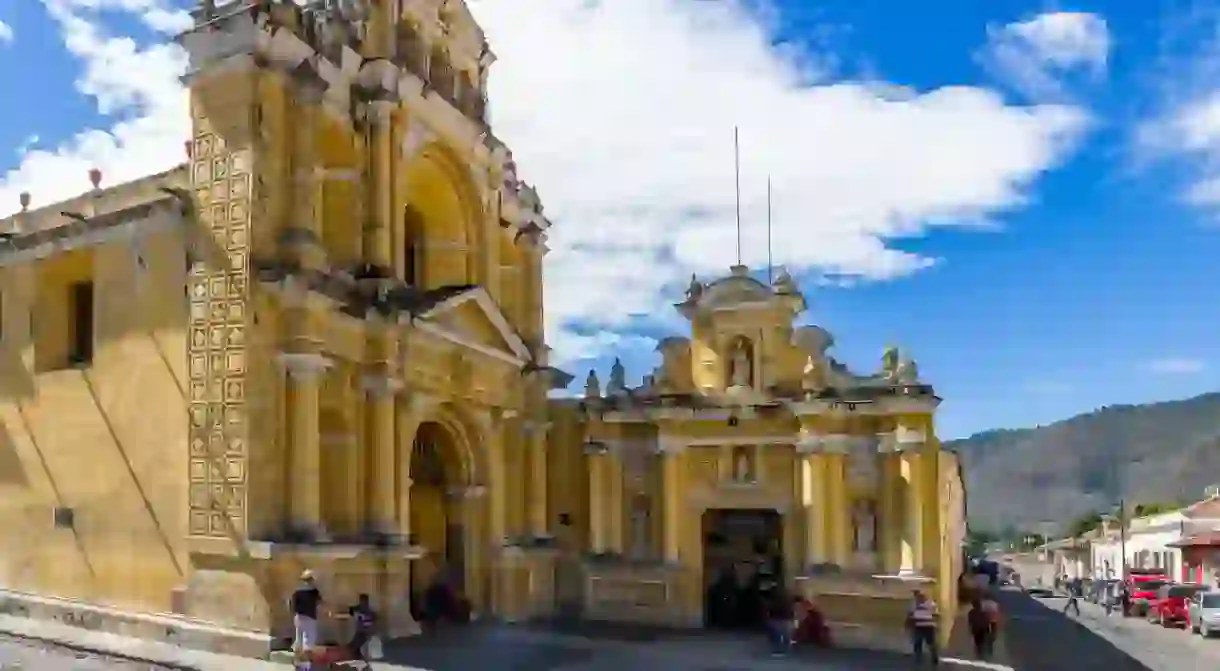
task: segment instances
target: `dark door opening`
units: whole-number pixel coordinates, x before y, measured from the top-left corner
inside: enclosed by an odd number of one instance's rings
[[[94,348],[94,288],[92,282],[77,282],[70,286],[69,300],[71,335],[69,355],[69,362],[73,365],[82,365],[91,362]]]
[[[760,627],[765,623],[766,607],[770,599],[783,592],[784,587],[781,515],[771,510],[733,509],[717,509],[706,512],[703,517],[705,596],[705,624],[710,627],[726,629],[744,629]]]

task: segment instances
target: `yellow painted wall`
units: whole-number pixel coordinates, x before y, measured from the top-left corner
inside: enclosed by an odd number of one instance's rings
[[[0,548],[0,587],[151,612],[171,610],[171,591],[184,582],[187,430],[185,398],[185,245],[180,231],[168,231],[144,240],[138,247],[148,270],[137,271],[136,246],[124,239],[0,271],[5,316],[0,358],[4,392],[0,401]],[[94,281],[95,340],[94,359],[90,366],[67,368],[67,282],[84,279]],[[73,529],[56,528],[52,520],[55,507],[72,508],[76,520]],[[34,340],[27,315],[33,313]],[[162,181],[173,184],[178,174]]]

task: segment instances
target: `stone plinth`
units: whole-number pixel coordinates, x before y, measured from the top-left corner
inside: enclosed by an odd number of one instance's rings
[[[913,591],[918,589],[935,598],[935,580],[918,576],[894,576],[844,572],[829,572],[800,576],[795,579],[796,592],[813,601],[824,612],[837,643],[844,647],[902,651],[909,651],[909,637],[906,630],[906,616],[912,602]]]
[[[585,619],[596,621],[652,625],[670,627],[699,627],[702,623],[701,608],[692,612],[687,594],[691,587],[687,570],[682,567],[656,563],[631,562],[617,559],[593,558],[585,563],[584,608]]]

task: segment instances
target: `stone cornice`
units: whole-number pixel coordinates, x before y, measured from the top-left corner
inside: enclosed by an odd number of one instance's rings
[[[798,401],[790,401],[786,404],[793,414],[799,416],[819,415],[842,416],[877,416],[903,414],[933,414],[941,401],[936,396],[894,396],[871,399],[850,400],[828,399],[817,399]]]

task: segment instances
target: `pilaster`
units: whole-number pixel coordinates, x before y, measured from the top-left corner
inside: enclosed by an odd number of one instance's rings
[[[551,537],[548,509],[548,452],[547,433],[551,424],[543,422],[532,421],[525,424],[529,473],[527,493],[527,523],[530,534],[534,539]]]
[[[803,516],[803,564],[807,567],[829,563],[831,560],[828,517],[823,507],[825,495],[827,470],[820,440],[816,437],[807,437],[798,443],[797,448],[799,462],[798,475],[798,496]]]
[[[365,396],[366,445],[367,449],[369,493],[365,518],[372,529],[384,533],[396,533],[404,526],[402,513],[399,509],[399,479],[409,480],[409,474],[401,472],[397,451],[395,396],[403,387],[402,381],[380,372],[364,376],[361,381]]]
[[[657,449],[661,458],[662,488],[662,557],[666,563],[676,565],[682,562],[681,552],[683,533],[683,504],[686,494],[685,488],[686,444],[676,437],[662,436],[659,440]]]
[[[847,480],[847,452],[850,436],[842,435],[828,435],[823,442],[823,460],[825,471],[823,507],[828,521],[827,538],[829,561],[837,566],[847,566],[851,557],[852,535],[851,503]]]
[[[905,523],[903,528],[900,573],[923,575],[926,567],[924,524],[928,495],[927,479],[925,471],[927,459],[922,450],[925,440],[923,427],[904,417],[899,423],[895,437],[897,446],[901,453],[901,469],[902,481],[905,488]]]
[[[625,504],[624,497],[624,473],[623,462],[618,451],[613,450],[605,456],[608,481],[607,488],[608,497],[607,506],[607,517],[608,551],[612,554],[623,556],[625,539],[624,520]]]
[[[879,522],[878,542],[883,572],[890,574],[896,573],[902,568],[905,500],[902,470],[902,459],[897,447],[896,437],[894,433],[880,434],[878,459],[880,463]]]
[[[369,133],[370,172],[368,185],[369,221],[365,223],[362,239],[365,263],[372,267],[378,276],[385,277],[393,273],[393,233],[394,227],[393,202],[393,160],[395,152],[393,138],[393,120],[394,102],[387,100],[377,100],[369,103],[370,128]],[[409,282],[413,278],[404,278]]]
[[[319,377],[330,367],[330,361],[322,355],[313,353],[285,353],[280,355],[280,361],[287,373],[285,407],[290,467],[289,505],[291,525],[295,532],[303,534],[313,540],[325,540],[328,536],[323,524],[321,489],[321,460],[319,426]]]
[[[589,553],[595,555],[599,555],[609,553],[608,494],[608,463],[610,448],[605,444],[594,442],[587,442],[584,451],[586,456],[589,504]]]
[[[319,160],[318,143],[318,120],[322,113],[321,106],[322,90],[313,84],[300,82],[293,87],[294,95],[292,130],[293,202],[292,217],[286,229],[281,234],[280,242],[287,248],[288,260],[304,268],[322,268],[325,264],[325,255],[322,243],[321,217],[320,210],[324,169]]]

